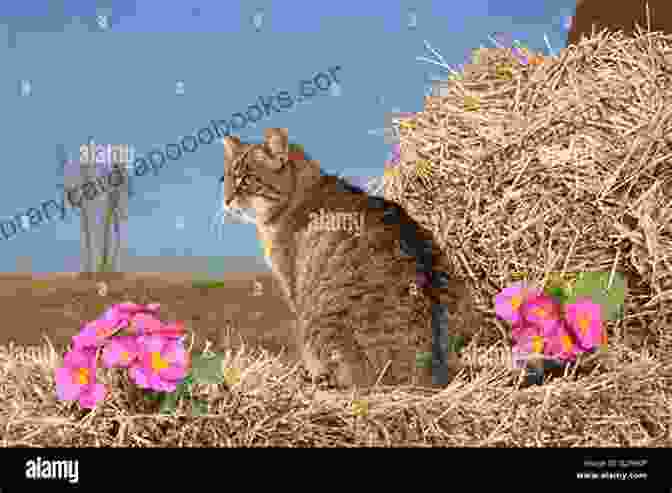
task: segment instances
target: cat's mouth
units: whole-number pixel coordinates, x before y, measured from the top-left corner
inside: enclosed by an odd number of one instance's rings
[[[223,199],[223,203],[225,207],[225,208],[229,208],[232,201],[232,198],[227,199],[225,196]],[[219,180],[220,183],[223,188],[225,181],[225,176],[222,176]]]
[[[227,218],[235,223],[252,223],[256,224],[256,212],[250,208],[240,207],[235,195],[231,197],[222,196],[220,213],[225,219]],[[220,183],[224,186],[224,177],[220,178]]]
[[[235,207],[234,203],[236,199],[236,194],[234,193],[227,197],[226,192],[225,191],[222,201],[225,209],[242,209],[239,207]],[[226,179],[223,175],[219,180],[219,181],[223,188]]]

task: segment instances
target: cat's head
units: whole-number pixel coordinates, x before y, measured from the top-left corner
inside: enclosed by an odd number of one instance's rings
[[[226,137],[223,142],[224,148],[223,201],[224,209],[231,212],[242,211],[259,219],[269,218],[274,211],[284,206],[291,198],[295,177],[294,170],[289,162],[289,142],[287,129],[271,128],[265,130],[265,139],[263,143],[243,143],[236,137]]]

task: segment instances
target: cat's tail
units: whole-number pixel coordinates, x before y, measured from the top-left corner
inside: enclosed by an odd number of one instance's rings
[[[435,257],[441,253],[434,250],[431,239],[423,238],[415,224],[402,222],[401,227],[400,249],[403,255],[415,257],[416,263],[416,282],[419,288],[423,289],[431,301],[432,353],[432,379],[434,385],[443,386],[447,385],[459,356],[454,345],[450,342],[460,337],[464,342],[470,339],[474,329],[469,318],[470,310],[469,306],[470,297],[466,283],[451,278],[447,273],[437,269],[434,263]],[[400,211],[388,210],[387,215],[392,215]]]

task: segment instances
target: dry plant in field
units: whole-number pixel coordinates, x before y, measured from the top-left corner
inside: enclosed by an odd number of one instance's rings
[[[481,49],[477,61],[465,67],[464,74],[448,82],[444,96],[426,98],[425,108],[400,129],[401,153],[400,172],[386,181],[384,196],[404,206],[415,220],[432,230],[458,276],[471,279],[478,304],[485,317],[484,341],[496,341],[505,331],[493,314],[493,296],[512,280],[514,273],[525,272],[533,280],[543,281],[551,271],[573,274],[583,271],[620,271],[629,285],[624,319],[607,327],[609,332],[631,347],[660,340],[658,336],[672,327],[672,35],[639,31],[635,38],[603,32],[565,49],[556,57],[535,57],[527,64],[521,64],[511,50],[503,48]],[[428,162],[433,172],[425,179],[412,172],[418,161]]]
[[[100,378],[111,393],[95,411],[81,411],[77,405],[57,401],[52,372],[60,357],[47,346],[31,355],[22,347],[0,348],[0,446],[59,447],[113,447],[314,446],[337,447],[374,446],[467,446],[471,447],[574,446],[672,447],[672,339],[668,336],[661,347],[634,352],[623,346],[612,346],[613,367],[607,370],[596,367],[590,375],[569,374],[539,386],[520,389],[516,374],[492,356],[490,347],[470,347],[470,360],[482,362],[463,373],[442,391],[409,387],[380,387],[358,395],[317,390],[299,377],[297,367],[288,365],[268,353],[244,349],[226,354],[225,367],[235,369],[238,376],[234,385],[201,386],[196,391],[209,405],[208,414],[196,417],[180,413],[173,416],[142,413],[129,402],[128,395],[115,374],[100,373]]]

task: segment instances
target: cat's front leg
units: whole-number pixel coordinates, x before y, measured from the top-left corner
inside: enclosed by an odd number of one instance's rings
[[[364,354],[354,354],[337,349],[333,349],[330,356],[330,361],[328,365],[332,384],[339,388],[347,388],[358,387],[365,388],[371,386],[375,383],[375,374]]]
[[[327,380],[331,386],[340,388],[367,387],[375,384],[375,374],[363,351],[359,350],[354,342],[352,335],[342,335],[335,340],[328,336],[335,331],[325,330],[314,331],[315,335],[306,342],[303,349],[303,358],[304,364],[313,381]]]
[[[327,366],[320,358],[318,353],[312,344],[306,342],[303,347],[302,352],[302,358],[303,364],[309,376],[314,384],[318,383],[323,379],[328,378],[329,374]]]

